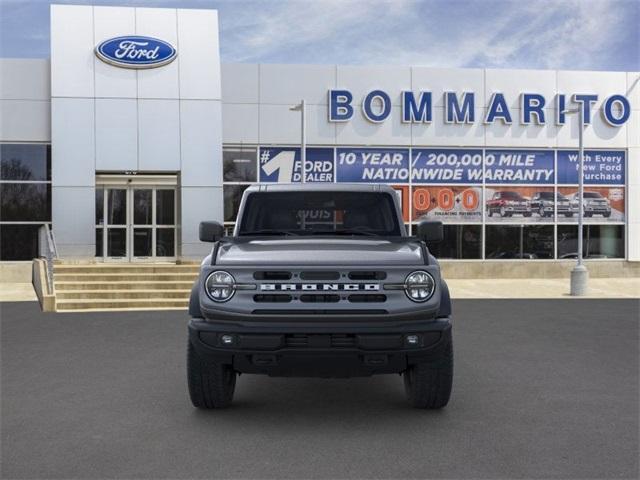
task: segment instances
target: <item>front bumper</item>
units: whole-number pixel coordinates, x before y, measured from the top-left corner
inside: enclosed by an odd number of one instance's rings
[[[236,371],[243,373],[255,373],[273,376],[338,377],[368,376],[375,374],[403,372],[409,365],[421,362],[437,361],[444,348],[451,340],[451,322],[447,316],[433,320],[408,322],[382,326],[369,323],[332,323],[308,325],[286,321],[250,327],[234,324],[192,318],[189,324],[189,339],[199,356],[206,362],[214,362],[232,365]],[[230,335],[233,339],[232,345],[223,345],[222,335]],[[407,336],[417,336],[419,342],[412,346],[407,340]]]

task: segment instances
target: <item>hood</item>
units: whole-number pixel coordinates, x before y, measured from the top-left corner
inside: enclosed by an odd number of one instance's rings
[[[420,242],[409,239],[394,240],[376,239],[354,239],[316,238],[288,239],[268,239],[233,241],[222,243],[219,248],[216,265],[239,265],[243,266],[262,265],[412,265],[424,264]]]

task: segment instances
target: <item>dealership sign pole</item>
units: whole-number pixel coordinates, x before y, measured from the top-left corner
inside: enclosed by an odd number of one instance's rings
[[[306,184],[306,122],[305,105],[305,101],[303,98],[300,103],[289,108],[290,111],[301,111],[301,158],[301,182]]]
[[[583,263],[583,229],[584,207],[584,149],[583,142],[585,106],[583,102],[577,111],[579,115],[579,161],[578,170],[579,192],[578,233],[577,264],[571,272],[571,277],[570,294],[573,296],[581,296],[587,294],[588,271],[586,267]]]

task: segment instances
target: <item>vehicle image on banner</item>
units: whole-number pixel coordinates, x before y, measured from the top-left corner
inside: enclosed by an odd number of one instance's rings
[[[584,217],[591,217],[595,215],[601,215],[607,218],[611,216],[611,206],[609,200],[601,195],[599,192],[593,191],[584,191],[583,199]],[[579,193],[575,193],[572,198],[575,202],[579,204]]]
[[[494,213],[499,215],[501,217],[510,217],[516,214],[520,214],[526,217],[530,217],[532,213],[529,201],[517,192],[515,191],[496,191],[492,198],[487,200],[486,205],[487,213],[489,217],[492,217]]]
[[[536,212],[540,217],[552,217],[554,214],[554,204],[557,209],[558,215],[563,215],[567,217],[572,217],[577,211],[577,205],[574,207],[569,199],[560,193],[555,193],[555,202],[554,199],[554,193],[551,191],[540,191],[542,192],[537,192],[531,197],[530,206],[532,212]]]
[[[380,185],[325,184],[251,186],[243,193],[234,234],[225,238],[223,226],[215,221],[200,224],[200,241],[213,242],[212,252],[202,263],[199,277],[193,287],[189,307],[188,380],[190,397],[194,406],[201,408],[222,408],[232,403],[237,374],[248,373],[276,376],[349,377],[396,373],[403,374],[406,393],[411,405],[420,408],[442,408],[448,403],[452,386],[453,364],[450,299],[447,285],[441,276],[439,264],[426,245],[443,240],[443,225],[437,221],[424,221],[418,224],[416,237],[407,236],[397,193],[391,187]]]

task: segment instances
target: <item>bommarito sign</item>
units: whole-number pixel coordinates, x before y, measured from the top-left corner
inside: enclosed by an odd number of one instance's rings
[[[465,92],[461,94],[446,91],[443,95],[444,107],[443,112],[445,124],[467,124],[482,121],[487,125],[499,121],[509,125],[515,121],[504,94],[499,92],[493,93],[487,106],[485,118],[480,119],[476,112],[474,92]],[[433,92],[426,91],[414,92],[404,90],[401,94],[401,119],[403,123],[430,123],[433,119]],[[543,95],[536,93],[520,93],[520,117],[518,121],[524,125],[534,124],[541,125],[551,121],[546,114],[547,99]],[[392,103],[390,95],[382,90],[372,90],[363,97],[360,106],[361,113],[369,121],[375,123],[384,122],[390,116]],[[328,93],[329,113],[329,122],[347,122],[352,119],[356,109],[352,92],[345,89],[330,89]],[[630,101],[623,94],[615,94],[606,97],[601,110],[604,120],[613,127],[618,127],[627,122],[631,113]],[[599,96],[595,94],[583,94],[577,93],[570,96],[571,102],[583,108],[585,126],[591,123],[591,111],[594,103],[598,101]],[[560,125],[566,124],[567,94],[556,94],[555,99],[555,124]]]

